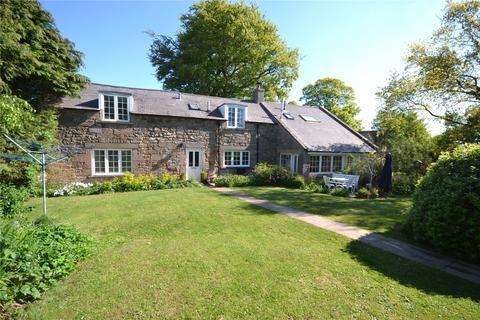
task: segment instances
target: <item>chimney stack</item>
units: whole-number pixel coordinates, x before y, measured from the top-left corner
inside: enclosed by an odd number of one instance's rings
[[[260,103],[264,101],[265,90],[262,88],[261,88],[260,84],[257,84],[257,86],[254,92],[253,99],[254,102],[256,103]]]

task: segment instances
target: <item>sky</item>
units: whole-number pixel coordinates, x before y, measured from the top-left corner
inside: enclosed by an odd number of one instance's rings
[[[409,0],[291,1],[255,1],[266,18],[277,25],[280,37],[291,47],[298,48],[301,56],[299,75],[290,92],[289,99],[299,101],[303,87],[325,77],[339,78],[355,90],[357,103],[361,109],[360,115],[364,128],[369,129],[380,103],[374,94],[385,85],[390,74],[396,70],[402,71],[409,44],[428,39],[439,26],[445,1],[435,0]],[[85,66],[80,72],[89,77],[92,82],[134,87],[162,89],[147,56],[152,40],[145,31],[172,36],[180,29],[179,17],[192,5],[192,1],[54,1],[41,0],[43,7],[51,12],[62,35],[74,42],[77,49],[83,52]],[[435,122],[428,122],[430,133],[436,134],[442,131],[441,125]]]

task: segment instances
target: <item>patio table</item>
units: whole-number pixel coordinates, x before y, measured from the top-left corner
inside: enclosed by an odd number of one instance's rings
[[[347,187],[347,182],[348,184],[349,179],[345,178],[333,177],[335,178],[331,178],[331,180],[336,186]]]

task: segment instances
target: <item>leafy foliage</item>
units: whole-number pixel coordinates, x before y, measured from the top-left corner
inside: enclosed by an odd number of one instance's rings
[[[75,95],[87,82],[87,78],[77,73],[82,66],[82,54],[74,48],[74,44],[67,39],[63,38],[56,27],[52,17],[36,0],[28,1],[4,0],[0,2],[0,133],[7,132],[17,138],[44,143],[52,142],[56,139],[57,119],[56,111],[52,107],[61,97],[68,95]],[[23,174],[27,169],[27,165],[9,160],[0,160],[0,180],[18,184],[28,182]],[[0,153],[18,153],[17,149],[0,138]]]
[[[291,49],[280,39],[276,26],[270,22],[261,14],[256,5],[248,5],[242,2],[229,2],[225,0],[204,0],[191,6],[189,12],[181,16],[182,30],[178,32],[175,39],[169,36],[152,34],[153,38],[149,56],[152,64],[156,69],[157,79],[163,83],[164,88],[199,94],[243,98],[250,97],[257,83],[264,87],[268,98],[285,97],[293,82],[298,76],[298,63],[299,55],[297,49]]]
[[[63,38],[55,25],[53,18],[47,11],[43,10],[37,1],[26,1],[3,0],[0,7],[0,93],[14,95],[30,103],[35,108],[41,108],[52,105],[65,95],[75,95],[88,80],[83,76],[77,73],[82,66],[82,54],[74,48],[74,44],[67,39]]]
[[[393,171],[405,173],[413,176],[425,173],[426,168],[433,160],[433,143],[430,135],[423,121],[419,118],[415,112],[406,112],[393,109],[385,106],[379,110],[372,126],[378,131],[378,138],[376,142],[382,152],[390,152],[393,156]]]
[[[369,198],[369,189],[365,187],[361,187],[357,192],[356,197],[358,198],[365,199]]]
[[[145,175],[140,174],[136,176],[131,173],[126,173],[121,177],[115,177],[112,181],[98,182],[94,184],[88,184],[76,182],[70,183],[60,188],[48,190],[47,195],[52,197],[63,196],[84,195],[88,195],[115,192],[121,192],[140,191],[166,189],[183,188],[197,185],[197,183],[193,181],[182,180],[179,176],[173,175],[165,172],[160,175],[151,174]]]
[[[467,144],[457,148],[453,152],[442,154],[437,162],[430,167],[427,173],[420,181],[413,199],[413,205],[410,211],[406,225],[406,230],[410,231],[417,240],[427,242],[440,249],[448,252],[456,256],[480,262],[480,235],[479,231],[480,221],[480,197],[479,193],[480,187],[480,145]]]
[[[215,186],[222,187],[242,187],[246,186],[253,185],[253,183],[252,176],[248,175],[247,176],[243,175],[222,175],[215,178],[214,181]]]
[[[303,188],[305,183],[303,176],[291,173],[285,168],[277,165],[273,165],[265,163],[257,164],[253,172],[246,176],[242,175],[225,175],[216,177],[214,180],[215,185],[221,187],[240,187],[256,185],[259,186],[282,186],[292,188]]]
[[[0,310],[5,311],[9,304],[13,302],[25,303],[39,298],[40,294],[74,269],[77,261],[84,257],[92,250],[92,240],[81,234],[72,227],[56,224],[47,220],[42,220],[34,224],[21,223],[17,220],[0,219],[0,268]]]
[[[434,142],[435,140],[436,153],[439,154],[443,151],[451,151],[459,145],[463,143],[480,143],[480,106],[475,106],[468,109],[465,113],[465,117],[464,124],[450,124],[443,133],[435,137]]]
[[[393,194],[398,195],[409,195],[413,193],[415,189],[416,184],[418,177],[414,176],[416,175],[400,172],[393,172]]]
[[[355,119],[361,109],[356,105],[354,92],[353,88],[348,86],[341,80],[333,78],[324,78],[318,80],[313,84],[308,85],[302,89],[302,95],[301,100],[305,101],[305,105],[312,106],[319,106],[328,110],[350,126],[356,130],[361,130],[361,121]]]
[[[25,188],[18,188],[10,185],[0,184],[0,217],[12,216],[20,214],[25,212],[29,209],[23,204],[30,196],[28,190]]]
[[[389,80],[389,82],[378,94],[388,106],[404,110],[424,111],[433,117],[445,121],[447,125],[452,124],[464,124],[464,111],[473,106],[478,106],[480,101],[480,86],[478,85],[480,65],[478,57],[480,53],[480,2],[476,0],[468,0],[459,2],[448,2],[442,21],[441,27],[436,31],[428,42],[412,45],[406,59],[406,65],[402,73],[394,73]]]
[[[24,132],[26,124],[33,120],[33,108],[25,101],[21,99],[14,96],[2,94],[0,96],[0,132],[7,133],[17,133]]]
[[[341,187],[337,188],[334,188],[330,193],[331,195],[341,197],[347,197],[351,194],[350,193],[346,188],[342,188]]]

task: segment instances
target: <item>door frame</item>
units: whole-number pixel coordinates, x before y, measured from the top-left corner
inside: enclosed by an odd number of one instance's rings
[[[186,156],[185,167],[185,175],[187,180],[189,180],[190,179],[188,169],[189,171],[189,152],[198,152],[199,156],[199,161],[198,166],[199,170],[199,174],[201,174],[201,173],[203,169],[203,164],[202,159],[203,161],[202,153],[202,149],[198,148],[186,148],[185,152]],[[200,181],[200,175],[199,177],[198,181]]]
[[[279,165],[282,166],[282,158],[281,160],[282,155],[289,155],[290,157],[290,162],[289,167],[288,169],[293,173],[297,173],[298,171],[299,158],[299,154],[297,153],[281,152],[279,156]],[[295,161],[296,158],[296,163]]]

